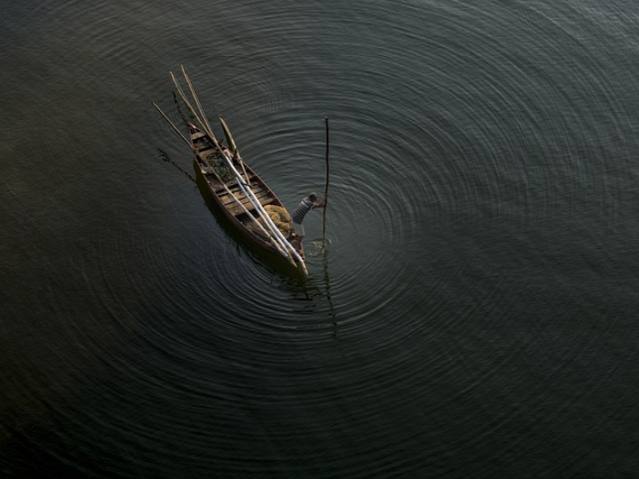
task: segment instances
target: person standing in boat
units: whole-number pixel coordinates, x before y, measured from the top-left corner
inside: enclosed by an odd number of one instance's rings
[[[301,201],[291,214],[294,228],[294,236],[301,240],[304,236],[305,232],[302,223],[307,213],[313,209],[317,208],[321,208],[325,206],[325,202],[323,199],[319,199],[315,193],[311,193]]]

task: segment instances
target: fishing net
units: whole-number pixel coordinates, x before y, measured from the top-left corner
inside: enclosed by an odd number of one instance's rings
[[[267,213],[273,222],[275,224],[285,237],[289,237],[292,230],[292,220],[289,213],[287,209],[281,206],[271,205],[267,205],[263,208]]]
[[[233,173],[223,160],[220,158],[215,158],[212,165],[216,172],[224,182],[231,181],[234,177]]]

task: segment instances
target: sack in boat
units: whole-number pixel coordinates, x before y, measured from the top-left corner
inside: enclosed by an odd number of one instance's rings
[[[266,211],[273,222],[278,228],[287,239],[292,231],[292,220],[289,213],[286,208],[281,206],[271,205],[267,205],[263,208]]]

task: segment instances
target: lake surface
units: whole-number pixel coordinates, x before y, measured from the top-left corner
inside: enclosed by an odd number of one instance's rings
[[[56,1],[5,2],[0,20],[0,220],[0,475],[56,477],[631,477],[639,468],[639,6],[633,1],[278,1]],[[302,284],[264,264],[217,223],[194,182],[191,154],[151,107],[154,100],[178,119],[167,73],[187,66],[210,118],[225,115],[244,157],[291,208],[307,193],[324,189],[324,116],[331,120],[332,179],[327,251],[320,251],[321,215],[313,212],[306,223],[310,278]]]

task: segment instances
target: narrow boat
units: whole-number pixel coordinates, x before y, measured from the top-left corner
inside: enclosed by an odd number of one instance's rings
[[[180,83],[172,72],[170,73],[176,92],[189,111],[193,119],[189,125],[190,140],[186,138],[180,130],[154,102],[155,107],[176,132],[190,147],[195,155],[194,165],[198,183],[214,206],[244,240],[254,246],[261,252],[269,254],[284,261],[297,271],[307,274],[302,243],[303,236],[295,232],[291,215],[276,195],[251,167],[244,163],[226,122],[220,116],[220,123],[226,139],[227,147],[217,138],[208,121],[188,74],[182,65],[182,75],[190,93],[190,100],[186,95]],[[307,209],[299,217],[298,207],[296,219],[299,224]]]
[[[284,221],[278,224],[290,224],[290,214],[278,197],[260,176],[248,165],[242,162],[237,154],[233,155],[228,148],[218,141],[219,149],[211,140],[208,135],[193,124],[189,124],[190,138],[195,155],[194,168],[199,181],[217,209],[246,242],[268,254],[278,258],[284,258],[264,226],[256,206],[241,188],[238,179],[232,175],[228,178],[223,178],[221,172],[225,170],[224,152],[227,151],[235,168],[245,174],[243,179],[263,208],[267,211],[284,217]],[[292,227],[281,229],[281,231],[303,260],[304,256],[302,238],[296,237]],[[303,265],[296,262],[294,268],[304,270]],[[223,122],[223,128],[228,140],[229,134],[226,126]]]

